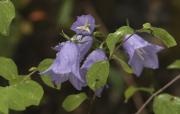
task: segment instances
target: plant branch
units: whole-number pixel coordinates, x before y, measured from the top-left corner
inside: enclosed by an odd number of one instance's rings
[[[156,92],[149,97],[148,99],[141,107],[135,114],[140,114],[143,110],[149,103],[153,98],[166,89],[170,86],[175,82],[180,79],[180,75],[177,76],[169,82]]]

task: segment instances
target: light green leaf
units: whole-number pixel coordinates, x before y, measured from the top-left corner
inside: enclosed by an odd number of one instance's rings
[[[150,23],[145,23],[144,25],[143,23],[143,28],[146,29],[151,29],[152,27]]]
[[[107,45],[110,51],[110,57],[112,55],[117,44],[121,42],[123,39],[125,35],[129,34],[133,34],[134,32],[134,30],[128,26],[122,26],[124,27],[120,27],[120,28],[115,31],[117,32],[111,33],[109,34],[106,40]]]
[[[122,38],[117,35],[113,33],[110,33],[107,38],[106,41],[108,48],[110,51],[110,57],[113,53],[117,43],[120,42],[120,38]]]
[[[15,16],[15,10],[14,6],[10,0],[0,0],[0,34],[4,35],[8,35],[9,27],[11,23],[11,22]]]
[[[79,108],[79,106],[83,101],[87,99],[87,95],[84,93],[80,93],[78,94],[70,95],[66,97],[62,105],[62,106],[65,110],[69,112],[75,110],[78,106]]]
[[[125,72],[130,73],[130,74],[133,73],[133,72],[130,66],[122,59],[121,58],[114,55],[113,58],[118,61],[121,66]]]
[[[53,84],[53,83],[50,76],[48,75],[42,75],[41,78],[44,83],[48,86],[59,90],[61,87],[60,83],[59,85],[57,85]],[[41,62],[40,63],[38,66],[38,70],[41,72],[47,70],[52,63],[53,63],[53,59],[52,59],[46,58],[48,59],[45,59]]]
[[[25,110],[26,107],[25,106],[24,98],[23,94],[19,93],[21,92],[19,91],[13,86],[9,86],[5,88],[7,89],[6,90],[5,93],[2,94],[6,94],[8,99],[8,105],[10,109],[17,110],[18,111]]]
[[[16,89],[23,95],[24,101],[25,104],[23,104],[27,107],[33,105],[37,105],[35,106],[39,105],[40,101],[43,96],[43,89],[39,84],[32,80],[27,80],[23,81],[20,83],[16,85],[13,86],[15,86],[15,90]]]
[[[3,114],[8,114],[9,110],[8,112],[8,99],[6,93],[5,95],[5,91],[3,87],[0,87],[0,114],[2,113]]]
[[[124,26],[120,27],[120,28],[116,30],[115,34],[117,35],[121,35],[119,36],[123,37],[126,35],[135,33],[134,32],[134,29],[130,28],[132,27],[127,26]]]
[[[7,114],[8,113],[8,109],[16,110],[17,111],[21,111],[26,109],[26,107],[33,105],[39,105],[39,104],[44,92],[43,91],[42,87],[37,83],[29,78],[24,76],[25,77],[20,77],[19,75],[18,80],[13,81],[10,86],[2,87],[0,87],[0,105],[2,102],[3,106],[1,107],[0,108],[0,112]]]
[[[16,65],[12,60],[8,58],[0,57],[0,75],[4,78],[10,81],[11,80],[13,80],[17,78],[18,74],[17,66]]]
[[[141,91],[146,92],[151,94],[155,91],[154,90],[153,88],[150,88],[138,87],[131,86],[127,88],[125,92],[125,102],[127,102],[137,91]]]
[[[175,61],[166,68],[170,69],[180,69],[180,60],[177,60]]]
[[[87,73],[86,77],[87,79],[87,83],[90,88],[95,91],[96,90],[102,87],[106,84],[109,73],[109,62],[107,61],[100,61],[95,63],[90,67],[90,68]]]
[[[168,94],[161,94],[156,97],[155,98],[153,104],[153,110],[155,114],[180,114],[180,98],[178,97],[172,96]]]
[[[175,40],[171,34],[170,34],[165,30],[161,28],[159,28],[153,27],[152,31],[153,29],[153,35],[158,38],[162,40],[162,41],[168,48],[171,47],[178,45],[177,44]]]
[[[150,30],[154,36],[160,39],[168,48],[171,47],[178,45],[177,44],[173,36],[166,31],[165,29],[154,27],[152,27],[150,23],[146,23],[144,24],[143,25],[143,30],[142,28],[143,32],[145,30]]]

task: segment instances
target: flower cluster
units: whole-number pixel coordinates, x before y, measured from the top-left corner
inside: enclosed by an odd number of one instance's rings
[[[86,75],[89,68],[96,62],[104,60],[108,60],[107,59],[105,52],[101,49],[96,49],[91,52],[86,58],[86,56],[88,52],[92,46],[93,41],[93,37],[92,34],[95,28],[95,22],[94,18],[90,15],[83,15],[78,17],[76,21],[72,24],[71,29],[72,30],[76,33],[70,40],[70,41],[63,42],[56,46],[55,49],[57,52],[56,57],[52,65],[45,71],[40,74],[47,74],[51,76],[52,80],[55,84],[59,84],[68,81],[78,90],[80,90],[87,85]],[[153,44],[150,43],[146,41],[142,38],[136,34],[130,35],[130,34],[125,36],[123,44],[123,47],[128,54],[129,56],[129,60],[128,64],[132,67],[134,73],[138,76],[141,74],[144,67],[155,69],[159,67],[157,53],[163,49],[163,47]],[[101,96],[101,93],[104,87],[103,87],[95,91],[97,96]]]
[[[107,59],[105,52],[101,49],[97,49],[93,51],[88,55],[86,59],[84,57],[85,57],[91,47],[93,42],[92,33],[94,31],[95,27],[95,22],[94,18],[90,15],[83,15],[78,17],[76,21],[72,24],[71,29],[72,30],[76,33],[71,39],[71,41],[69,41],[63,42],[56,46],[55,49],[57,52],[56,57],[52,65],[45,71],[40,74],[47,74],[51,76],[52,77],[52,81],[56,84],[62,83],[66,81],[70,81],[70,82],[77,90],[81,90],[83,86],[84,87],[87,86],[87,82],[85,77],[88,70],[91,66],[93,64],[98,61],[105,60]],[[98,97],[99,96],[100,96],[102,89],[100,89],[96,91]],[[82,62],[84,63],[82,65],[79,64],[82,63]],[[84,59],[86,60],[83,62]],[[75,42],[72,41],[77,41]]]

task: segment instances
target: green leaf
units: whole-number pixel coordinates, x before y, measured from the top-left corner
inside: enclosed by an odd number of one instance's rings
[[[25,110],[26,107],[25,106],[24,98],[23,94],[21,94],[19,90],[18,90],[13,86],[9,86],[4,89],[6,89],[5,93],[2,94],[6,94],[8,99],[8,105],[10,109],[17,110],[18,111]]]
[[[0,57],[0,75],[4,78],[10,81],[11,80],[16,79],[18,75],[18,71],[16,65],[12,60],[8,58]]]
[[[33,105],[37,105],[35,106],[39,105],[40,101],[43,96],[43,89],[39,84],[32,80],[26,80],[16,85],[14,85],[17,90],[23,95],[24,101],[25,104],[23,104],[27,107]]]
[[[90,68],[87,73],[86,77],[87,79],[87,83],[90,88],[95,91],[96,90],[102,87],[106,84],[109,73],[109,62],[107,61],[100,61],[95,63],[90,67]]]
[[[133,73],[133,72],[130,66],[122,59],[121,58],[114,55],[113,58],[118,61],[121,66],[125,72],[130,73],[130,74]]]
[[[79,106],[83,101],[87,99],[87,95],[84,93],[80,93],[78,94],[70,95],[66,97],[62,105],[62,106],[65,110],[69,112],[75,110],[78,106],[79,108]]]
[[[46,58],[48,59],[44,59],[41,63],[40,61],[40,64],[39,64],[37,69],[41,72],[47,70],[52,63],[53,63],[53,59]],[[50,76],[48,75],[42,75],[41,78],[44,83],[48,86],[59,90],[61,87],[60,83],[59,85],[57,85],[53,84],[53,83]]]
[[[120,42],[120,38],[122,38],[117,35],[113,33],[110,33],[107,37],[106,41],[108,48],[110,51],[110,57],[113,53],[117,43]]]
[[[119,36],[123,37],[126,35],[135,33],[134,32],[134,29],[130,28],[132,27],[127,26],[124,26],[120,27],[120,28],[116,30],[115,34],[117,35],[121,35]]]
[[[175,40],[172,35],[171,35],[165,30],[161,28],[159,28],[153,27],[153,35],[158,38],[160,38],[165,45],[169,48],[169,47],[173,47],[177,45],[177,44]]]
[[[134,32],[134,30],[128,26],[122,26],[124,27],[120,27],[116,32],[112,33],[109,34],[106,40],[107,45],[110,51],[110,57],[112,55],[117,44],[121,42],[123,39],[125,35],[129,34],[133,34]]]
[[[0,34],[4,35],[8,35],[9,27],[12,21],[15,16],[15,10],[14,6],[10,0],[0,0]]]
[[[0,87],[0,105],[2,102],[3,106],[4,107],[0,107],[0,112],[7,114],[8,113],[8,109],[17,110],[17,111],[21,111],[26,109],[26,107],[33,105],[39,105],[39,104],[44,92],[43,91],[42,87],[39,84],[32,80],[28,77],[23,76],[23,77],[19,76],[18,79],[18,80],[12,82],[10,86],[4,87]]]
[[[8,99],[6,93],[5,95],[5,91],[3,87],[0,87],[0,114],[2,113],[3,114],[8,114],[9,110],[8,112]],[[2,93],[3,93],[3,94],[2,95]]]
[[[152,27],[150,23],[145,23],[144,25],[143,23],[143,28],[146,29],[151,29]]]
[[[131,86],[127,88],[125,92],[125,102],[127,102],[137,91],[141,91],[146,92],[151,94],[155,91],[154,90],[153,88],[150,88],[138,87]]]
[[[169,48],[169,47],[173,47],[177,45],[177,44],[173,36],[166,31],[165,29],[154,27],[152,27],[150,23],[147,23],[143,24],[143,29],[141,30],[150,30],[154,36],[158,38]]]
[[[178,97],[172,96],[168,94],[161,94],[156,97],[155,98],[153,104],[153,110],[155,114],[180,114],[180,98]]]
[[[170,69],[180,69],[180,60],[177,60],[175,61],[166,68]]]

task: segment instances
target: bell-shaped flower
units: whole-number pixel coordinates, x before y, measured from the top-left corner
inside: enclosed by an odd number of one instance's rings
[[[132,68],[134,73],[138,76],[141,74],[144,67],[148,68],[157,69],[159,66],[158,58],[157,53],[163,49],[163,47],[153,44],[150,43],[146,41],[142,38],[136,34],[132,35],[127,35],[124,40],[123,47],[128,54],[129,55],[129,59],[128,63]]]
[[[94,32],[95,26],[95,19],[90,15],[81,15],[83,16],[78,16],[76,21],[72,24],[71,29],[72,30],[75,32],[76,32],[76,34],[84,35],[88,35],[92,34],[93,30]]]
[[[67,42],[60,44],[54,48],[59,51],[58,52],[56,55],[56,57],[52,65],[45,71],[40,74],[47,74],[51,76],[52,76],[52,80],[57,84],[58,82],[58,84],[66,81],[69,80],[74,87],[78,90],[82,90],[81,89],[85,82],[83,78],[81,77],[80,72],[80,54],[78,46],[75,43],[68,41]]]
[[[107,58],[103,50],[101,49],[97,49],[95,50],[88,55],[88,56],[81,67],[81,73],[83,78],[84,76],[84,80],[86,75],[86,74],[88,70],[92,65],[93,64],[99,61],[106,60],[107,60]],[[96,90],[95,95],[96,93],[96,96],[100,97],[102,92],[104,88],[104,87],[101,88]]]

